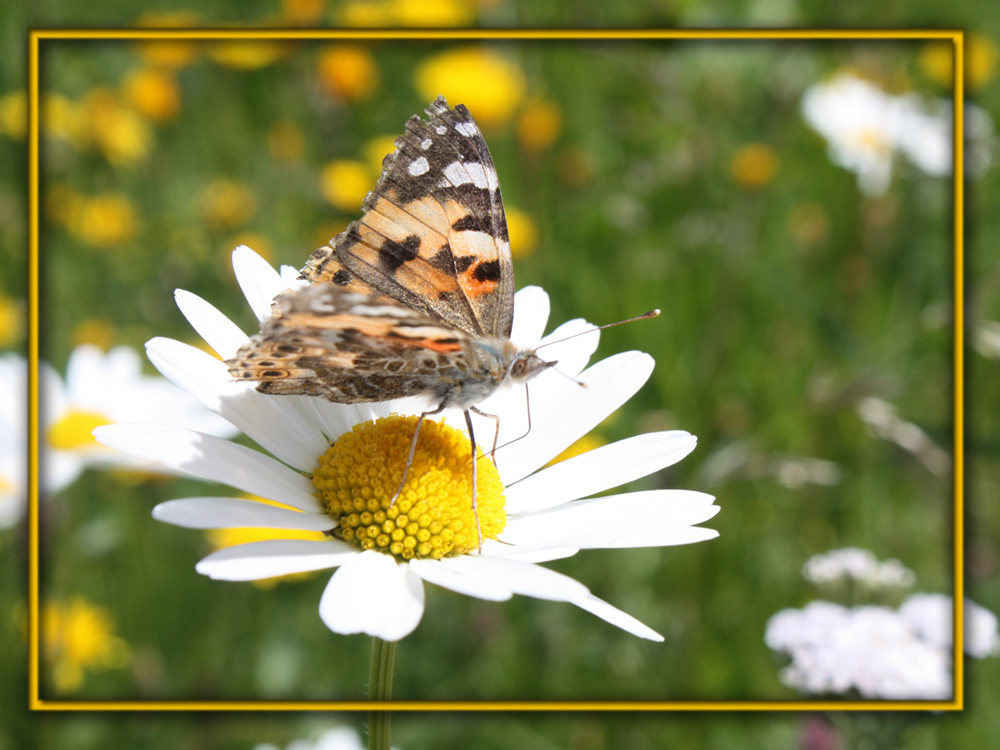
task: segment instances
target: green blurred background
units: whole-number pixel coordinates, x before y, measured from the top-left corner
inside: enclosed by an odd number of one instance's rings
[[[571,606],[526,599],[490,604],[429,587],[425,619],[398,650],[394,696],[419,700],[785,700],[799,697],[776,679],[781,663],[762,641],[769,616],[814,597],[799,573],[808,556],[843,546],[862,546],[914,569],[920,591],[951,592],[951,469],[872,432],[858,414],[862,398],[881,398],[948,454],[952,444],[952,184],[899,160],[885,195],[862,195],[854,174],[834,164],[799,110],[804,90],[840,70],[853,70],[894,93],[913,92],[929,100],[948,96],[947,45],[921,42],[689,42],[317,42],[241,44],[47,42],[42,49],[43,90],[47,97],[41,182],[42,353],[60,371],[77,343],[141,347],[153,335],[198,342],[173,303],[173,289],[185,288],[212,302],[249,332],[256,326],[231,273],[230,250],[246,243],[273,262],[295,266],[354,218],[393,136],[439,92],[469,107],[487,135],[510,216],[517,285],[542,284],[552,297],[551,325],[576,316],[607,323],[659,306],[663,317],[604,332],[598,357],[637,347],[658,362],[649,384],[594,434],[601,443],[656,429],[685,429],[699,437],[698,449],[677,466],[633,486],[691,488],[718,496],[720,538],[688,547],[588,552],[551,564],[667,636],[664,645],[640,641]],[[194,563],[211,549],[206,535],[152,522],[149,510],[163,499],[229,492],[192,481],[90,470],[50,502],[43,519],[43,596],[65,602],[78,595],[107,612],[129,655],[119,667],[92,670],[70,691],[44,680],[46,698],[130,700],[363,699],[370,642],[327,632],[316,612],[329,572],[268,587],[214,582],[194,573]],[[24,30],[30,26],[211,26],[251,19],[254,26],[661,25],[968,25],[978,33],[968,88],[981,108],[998,113],[997,20],[976,18],[978,3],[955,2],[942,17],[927,3],[898,18],[888,6],[825,18],[813,3],[667,2],[565,10],[499,0],[479,6],[439,1],[421,10],[400,2],[163,4],[158,14],[69,2],[37,19],[0,9],[6,43],[0,53],[5,108],[24,94]],[[0,747],[86,748],[128,743],[151,747],[238,748],[265,741],[283,744],[323,723],[319,716],[26,715],[23,674],[24,538],[3,531],[3,665]],[[804,715],[396,715],[397,747],[657,748],[669,744],[792,748],[807,743],[812,719]],[[968,351],[967,587],[975,601],[998,612],[997,563],[996,361]],[[24,351],[25,139],[7,124],[0,139],[3,293],[16,322],[3,349]],[[967,311],[970,340],[983,321],[1000,319],[1000,267],[990,251],[1000,218],[987,199],[998,181],[994,168],[968,184]],[[997,735],[1000,667],[991,660],[969,664],[966,714],[936,716],[906,738],[911,747],[968,746]],[[360,729],[361,715],[338,717]]]

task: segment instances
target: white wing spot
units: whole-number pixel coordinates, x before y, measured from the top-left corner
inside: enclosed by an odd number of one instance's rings
[[[422,150],[426,150],[430,148],[433,144],[432,140],[428,138],[424,140],[420,143],[420,147]]]
[[[447,129],[445,126],[438,126],[434,129],[438,135],[443,135],[446,133]]]
[[[478,134],[478,130],[475,124],[471,122],[460,122],[455,124],[455,130],[467,137],[473,137]]]
[[[495,170],[488,168],[477,162],[470,162],[462,163],[457,161],[449,164],[444,170],[444,175],[453,185],[457,186],[470,183],[481,189],[495,190],[498,186],[498,180]]]
[[[419,176],[425,174],[429,169],[429,162],[425,157],[421,156],[409,164],[407,168],[408,173],[412,176]]]

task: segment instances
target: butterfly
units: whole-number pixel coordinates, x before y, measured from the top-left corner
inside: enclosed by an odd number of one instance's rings
[[[381,176],[363,203],[363,215],[328,244],[312,253],[300,275],[312,285],[279,294],[263,327],[226,363],[233,379],[257,382],[256,390],[266,394],[319,396],[338,403],[376,402],[421,395],[437,406],[419,415],[402,480],[392,502],[399,496],[411,465],[424,419],[451,407],[463,410],[468,429],[472,459],[472,506],[475,514],[477,477],[476,444],[470,412],[497,419],[475,407],[506,382],[525,382],[555,364],[511,343],[514,300],[514,279],[506,219],[495,166],[482,134],[465,105],[452,108],[440,96],[425,111],[429,118],[411,117],[382,166]]]

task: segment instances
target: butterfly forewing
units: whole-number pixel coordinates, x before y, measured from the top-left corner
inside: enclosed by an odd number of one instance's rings
[[[408,121],[404,135],[396,140],[396,151],[385,158],[381,178],[366,199],[363,216],[331,242],[331,246],[315,251],[301,274],[313,282],[336,284],[354,291],[386,295],[407,306],[439,318],[446,324],[474,335],[509,336],[512,322],[514,285],[506,223],[495,167],[485,142],[469,111],[461,104],[452,111],[440,96],[427,110],[427,123],[415,116]]]

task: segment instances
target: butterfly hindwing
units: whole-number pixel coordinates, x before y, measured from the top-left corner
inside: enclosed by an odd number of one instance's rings
[[[316,284],[277,296],[273,304],[272,315],[228,363],[230,374],[237,380],[254,381],[262,393],[289,395],[297,394],[321,396],[342,403],[383,400],[434,393],[451,378],[459,377],[471,367],[467,357],[468,337],[425,314],[392,301],[351,292],[331,284]]]
[[[507,228],[495,166],[480,131],[468,110],[462,104],[451,110],[441,96],[427,110],[427,122],[414,115],[407,123],[405,133],[395,141],[396,151],[385,158],[381,177],[364,202],[364,215],[331,241],[331,245],[314,252],[301,274],[315,283],[332,283],[360,293],[382,294],[473,335],[509,336],[512,324],[514,283]]]

